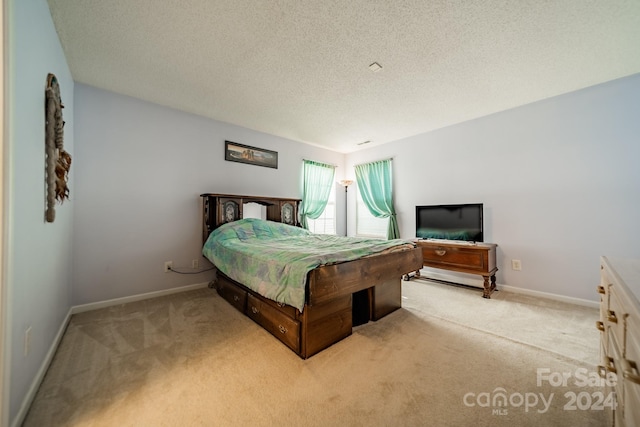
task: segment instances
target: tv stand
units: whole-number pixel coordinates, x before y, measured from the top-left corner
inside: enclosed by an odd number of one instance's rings
[[[470,274],[477,274],[482,276],[484,280],[483,298],[489,299],[496,286],[496,279],[495,274],[498,270],[496,263],[496,250],[497,244],[457,241],[452,240],[448,241],[441,240],[419,239],[414,242],[422,249],[423,259],[423,266]],[[415,271],[415,277],[420,277],[420,270]]]

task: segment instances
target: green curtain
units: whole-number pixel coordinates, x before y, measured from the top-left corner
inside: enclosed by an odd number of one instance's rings
[[[379,218],[389,218],[389,222],[387,234],[387,239],[395,239],[400,237],[395,210],[393,205],[392,176],[392,161],[389,159],[355,166],[355,170],[358,189],[365,205],[373,216]]]
[[[334,180],[335,166],[308,160],[304,160],[303,169],[303,186],[302,199],[300,213],[300,218],[303,228],[308,229],[308,223],[307,219],[317,219],[323,212],[327,204]]]

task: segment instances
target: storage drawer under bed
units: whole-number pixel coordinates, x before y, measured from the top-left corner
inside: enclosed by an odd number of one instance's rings
[[[290,317],[284,312],[279,309],[281,307],[275,307],[268,303],[259,299],[251,294],[248,293],[246,314],[253,320],[297,353],[300,353],[300,322]]]
[[[219,275],[216,285],[218,294],[220,295],[234,307],[243,313],[246,311],[247,298],[248,292],[240,287],[232,283],[223,275]]]

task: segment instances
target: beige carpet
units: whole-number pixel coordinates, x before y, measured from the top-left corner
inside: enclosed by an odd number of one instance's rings
[[[24,426],[273,426],[290,425],[319,426],[606,426],[607,415],[603,410],[566,408],[573,394],[584,392],[583,400],[609,390],[599,386],[578,386],[574,374],[579,371],[594,374],[598,355],[598,335],[593,333],[597,310],[537,300],[501,291],[490,300],[481,299],[479,291],[418,280],[403,283],[403,308],[377,322],[357,327],[352,336],[305,361],[301,359],[261,328],[235,310],[212,290],[204,289],[74,315],[51,366],[25,420]],[[572,373],[566,386],[551,387],[547,380],[538,385],[536,373],[539,368],[551,373]],[[502,391],[507,397],[506,407],[491,399]],[[548,409],[541,399],[551,402]]]
[[[409,285],[404,287],[403,307],[410,311],[442,319],[547,350],[555,352],[570,358],[595,365],[599,363],[599,346],[600,332],[594,327],[599,315],[598,309],[581,306],[505,291],[493,292],[491,299],[477,298],[483,292],[479,289],[461,286],[453,286],[423,279],[413,279],[415,283],[428,286],[429,291],[425,292],[423,287]]]

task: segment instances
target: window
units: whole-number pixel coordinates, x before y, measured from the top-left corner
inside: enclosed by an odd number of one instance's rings
[[[365,205],[360,195],[360,191],[356,185],[356,235],[362,237],[369,237],[385,239],[387,238],[387,234],[389,218],[377,218],[373,216]]]
[[[303,174],[302,181],[303,189],[302,200],[299,217],[303,227],[313,232],[326,234],[331,233],[335,234],[335,185],[334,181],[335,167],[336,166],[304,159],[303,162]],[[310,222],[314,218],[316,221],[312,229]],[[333,208],[327,207],[331,199]]]
[[[312,232],[318,234],[336,234],[336,196],[335,185],[333,185],[326,207],[320,216],[316,219],[308,219],[308,229]]]

